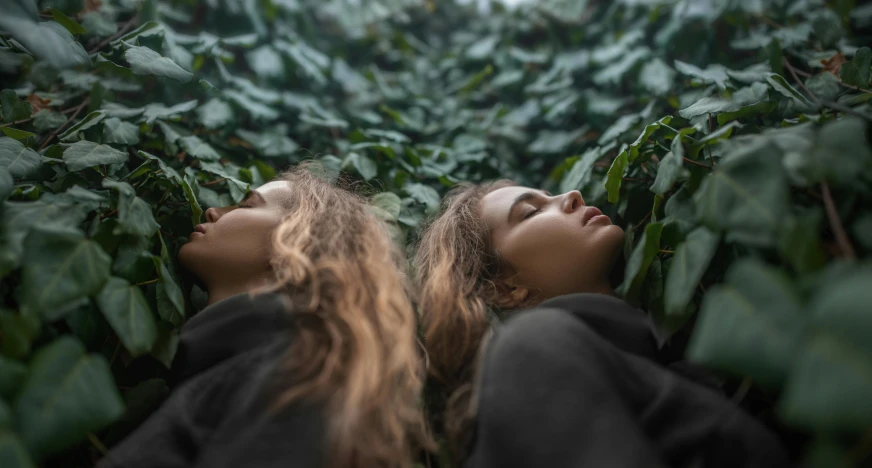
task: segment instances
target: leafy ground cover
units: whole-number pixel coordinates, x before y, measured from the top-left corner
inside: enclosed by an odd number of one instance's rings
[[[184,277],[173,257],[207,207],[229,205],[291,163],[310,158],[374,185],[374,203],[401,243],[412,242],[415,228],[438,208],[440,197],[453,183],[506,177],[554,191],[578,189],[628,232],[620,293],[649,310],[666,334],[691,332],[688,356],[768,396],[780,422],[809,436],[804,455],[810,466],[859,466],[870,463],[872,428],[872,155],[870,148],[872,7],[849,0],[784,0],[698,1],[685,0],[545,1],[483,17],[449,2],[401,0],[211,0],[203,2],[156,0],[11,0],[0,6],[0,200],[0,467],[88,466],[141,421],[168,392],[164,380],[184,320],[203,306],[204,294]]]

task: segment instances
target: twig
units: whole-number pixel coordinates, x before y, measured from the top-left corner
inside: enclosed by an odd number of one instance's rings
[[[88,433],[88,439],[94,446],[104,457],[108,453],[108,449],[93,433]]]
[[[706,145],[706,150],[709,158],[710,164],[713,168],[715,165],[712,155],[710,145]],[[713,121],[711,113],[708,114],[709,126],[709,134],[713,133]]]
[[[856,259],[856,254],[845,231],[840,219],[827,182],[822,182],[821,187],[825,208],[830,224],[842,253],[845,257],[851,260]]]
[[[201,187],[214,185],[227,180],[226,178],[223,178],[200,184]]]
[[[659,252],[661,253],[670,254],[674,254],[675,252],[674,250],[660,249]]]
[[[732,398],[733,402],[738,405],[745,397],[750,389],[752,385],[752,379],[749,377],[744,378],[739,387],[735,393]]]
[[[133,286],[140,286],[157,283],[158,282],[160,281],[160,278],[156,278],[158,279],[155,279],[143,282],[137,283]]]
[[[638,227],[642,226],[649,217],[651,216],[652,212],[649,212],[638,224],[631,229],[631,232],[635,231]]]
[[[844,105],[829,101],[822,100],[812,93],[797,75],[797,71],[785,57],[782,60],[784,67],[788,69],[795,81],[813,100],[819,109],[825,107],[861,118],[872,121],[872,117],[869,116],[856,111]]]
[[[706,168],[710,170],[712,170],[712,166],[707,165],[690,159],[686,157],[682,157],[684,161],[697,166]]]
[[[0,128],[16,125],[28,122],[34,119],[34,117],[30,117],[30,118],[13,122],[8,123],[0,125]]]
[[[80,112],[88,105],[90,101],[90,97],[87,97],[78,107],[77,105],[75,112],[69,117],[65,123],[53,131],[43,142],[40,146],[37,151],[40,151],[45,148],[52,139],[73,121]]]
[[[121,27],[117,33],[102,41],[90,51],[88,53],[89,55],[93,55],[108,44],[127,33],[138,20],[140,15],[135,15],[127,22]]]

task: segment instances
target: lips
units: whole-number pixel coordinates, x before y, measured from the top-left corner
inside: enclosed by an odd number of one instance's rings
[[[582,216],[582,225],[586,225],[592,218],[602,215],[602,211],[595,207],[587,207],[584,212]]]
[[[203,224],[199,224],[194,227],[194,232],[198,232],[203,234],[207,233]]]

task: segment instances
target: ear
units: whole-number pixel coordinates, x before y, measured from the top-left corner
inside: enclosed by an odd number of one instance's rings
[[[504,282],[497,282],[496,287],[496,295],[493,302],[496,306],[502,309],[514,309],[520,306],[528,297],[530,293],[530,290],[524,287],[510,285]]]

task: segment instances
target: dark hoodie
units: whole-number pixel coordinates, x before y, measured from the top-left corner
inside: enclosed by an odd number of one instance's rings
[[[666,467],[715,467],[776,468],[789,466],[786,452],[772,433],[715,389],[697,380],[687,368],[679,372],[669,367],[674,357],[660,348],[647,315],[617,298],[599,294],[574,294],[551,299],[534,308],[515,315],[498,328],[484,355],[477,385],[478,418],[468,468],[543,467],[645,468]]]
[[[181,332],[179,348],[172,367],[175,384],[171,395],[156,412],[117,446],[98,464],[97,468],[172,467],[253,467],[257,468],[280,467],[308,468],[321,466],[324,423],[321,412],[314,406],[294,405],[278,412],[268,410],[278,382],[274,370],[292,340],[286,308],[279,294],[266,294],[251,298],[245,293],[218,302],[204,309],[185,324]]]

